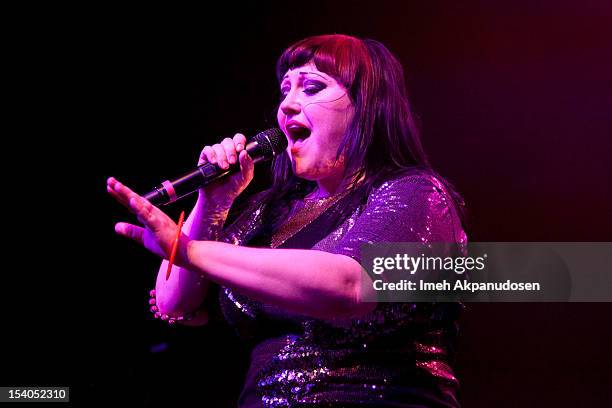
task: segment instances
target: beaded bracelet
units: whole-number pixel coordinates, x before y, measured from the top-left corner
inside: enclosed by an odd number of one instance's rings
[[[173,325],[179,322],[192,320],[197,312],[187,313],[181,316],[176,317],[172,317],[167,314],[161,314],[157,305],[156,304],[156,293],[155,288],[149,292],[150,300],[149,298],[150,311],[154,314],[154,318],[159,319],[163,321],[167,321],[169,325]]]

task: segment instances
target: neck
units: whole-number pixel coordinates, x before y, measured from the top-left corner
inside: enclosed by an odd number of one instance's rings
[[[331,176],[321,180],[317,180],[317,188],[314,194],[316,198],[323,198],[331,196],[343,191],[344,187],[346,187],[345,183],[342,182],[342,176],[340,173],[339,175]]]
[[[316,190],[313,193],[313,198],[323,198],[335,195],[340,193],[344,191],[350,187],[356,180],[342,179],[342,172],[339,173],[320,180],[316,180],[317,186]]]

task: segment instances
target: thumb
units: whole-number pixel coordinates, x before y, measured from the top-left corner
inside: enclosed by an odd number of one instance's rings
[[[240,169],[243,176],[243,180],[249,182],[253,178],[254,172],[254,162],[253,160],[246,150],[242,150],[239,155]]]
[[[131,239],[143,245],[143,238],[144,228],[134,225],[127,223],[120,222],[115,225],[115,232],[120,235]]]

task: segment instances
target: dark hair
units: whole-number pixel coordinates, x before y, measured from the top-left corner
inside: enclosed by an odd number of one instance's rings
[[[365,177],[361,184],[368,194],[374,187],[397,174],[416,168],[423,170],[435,176],[444,184],[452,198],[463,221],[465,209],[462,198],[449,183],[437,174],[431,167],[421,145],[419,131],[408,99],[402,66],[395,56],[380,42],[369,39],[360,39],[346,35],[335,34],[310,37],[293,44],[283,52],[277,63],[276,72],[279,83],[288,70],[313,62],[317,69],[333,77],[346,88],[356,110],[337,152],[336,159],[344,152],[346,165],[344,177]],[[275,213],[285,200],[292,197],[292,193],[304,194],[314,188],[315,182],[300,179],[293,174],[289,155],[285,152],[276,157],[272,165],[272,186],[264,199],[277,204],[269,206],[268,215]]]

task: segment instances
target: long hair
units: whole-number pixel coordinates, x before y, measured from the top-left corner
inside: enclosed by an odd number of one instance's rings
[[[347,89],[355,110],[354,115],[336,153],[336,159],[345,154],[344,177],[364,178],[362,185],[367,193],[384,181],[409,169],[417,168],[432,174],[442,182],[448,190],[465,225],[465,207],[463,200],[450,183],[438,175],[431,167],[421,144],[419,130],[408,99],[402,66],[395,56],[380,42],[369,39],[360,39],[345,35],[334,34],[310,37],[295,43],[285,50],[277,62],[276,72],[279,83],[288,70],[313,62],[317,69],[331,76]],[[294,175],[288,154],[284,152],[276,157],[272,164],[272,186],[264,199],[273,204],[268,206],[268,217],[276,213],[291,197],[309,192],[314,188],[316,182],[300,179]]]

